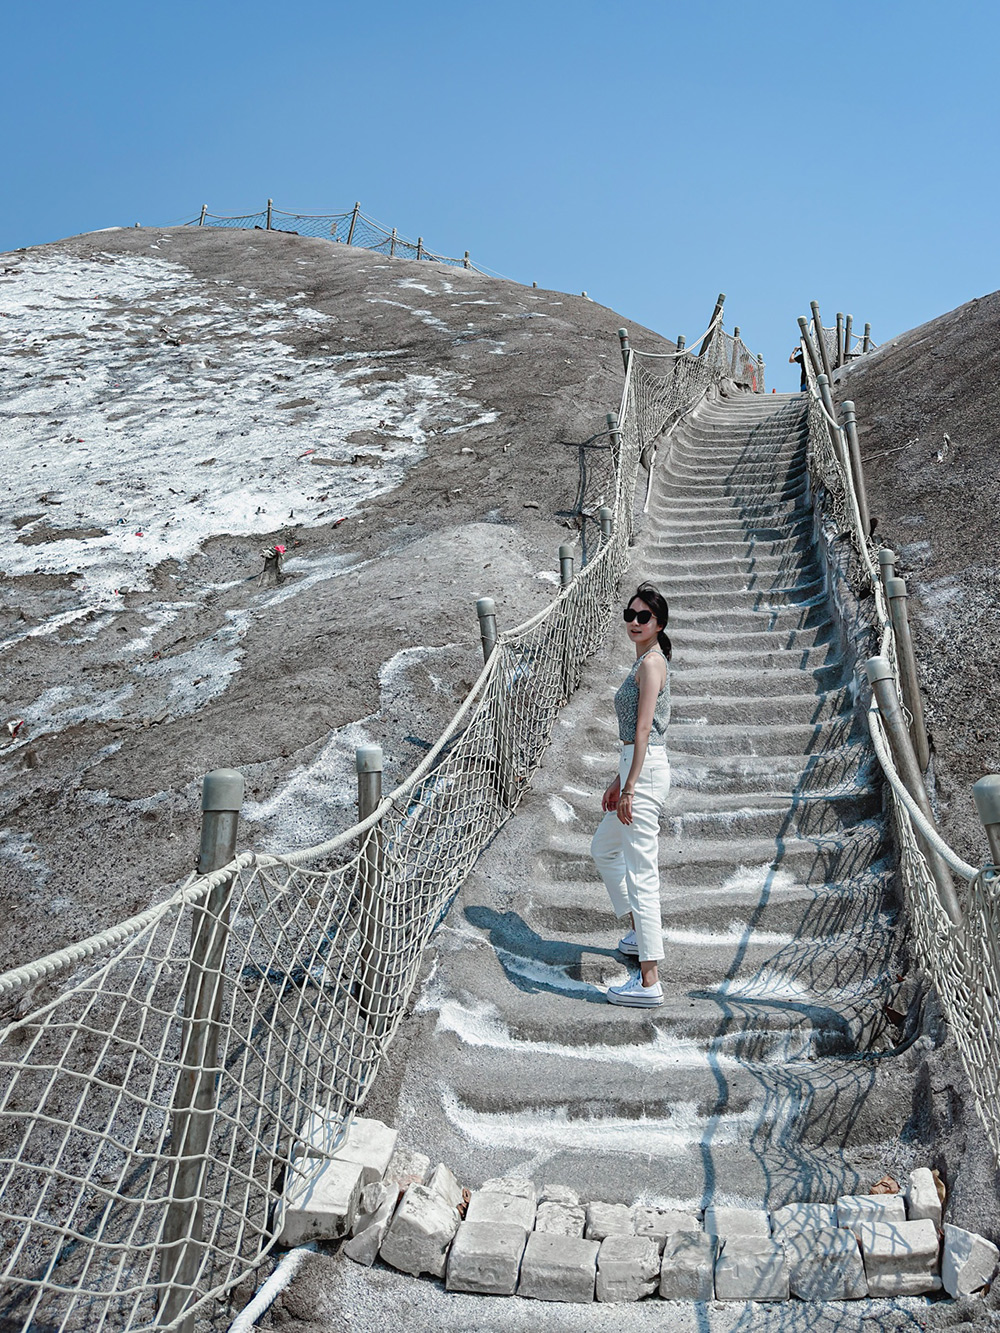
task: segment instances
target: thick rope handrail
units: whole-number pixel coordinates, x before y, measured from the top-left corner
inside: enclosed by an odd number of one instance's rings
[[[977,868],[966,862],[945,842],[936,828],[926,818],[900,777],[892,761],[891,753],[883,729],[884,725],[874,697],[867,714],[868,727],[876,753],[885,774],[898,798],[905,807],[914,825],[925,840],[947,863],[955,872],[967,881],[973,881],[980,872]]]
[[[722,324],[724,316],[724,311],[720,311],[700,337],[683,349],[672,352],[658,353],[639,351],[635,354],[650,360],[665,359],[674,359],[686,356],[693,352],[714,330]]]

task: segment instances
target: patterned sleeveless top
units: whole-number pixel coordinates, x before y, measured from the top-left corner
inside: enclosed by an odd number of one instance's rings
[[[614,701],[619,727],[619,738],[623,745],[634,744],[639,702],[639,692],[637,677],[639,666],[649,652],[657,652],[664,656],[659,648],[652,648],[636,660],[615,696]],[[669,722],[671,709],[670,688],[670,671],[668,663],[665,683],[658,696],[654,712],[649,745],[664,744],[663,738]]]

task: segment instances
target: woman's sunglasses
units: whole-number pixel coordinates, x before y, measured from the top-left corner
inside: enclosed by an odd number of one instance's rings
[[[623,612],[623,618],[625,622],[630,623],[637,620],[639,624],[644,625],[652,618],[652,611],[647,609],[638,611],[630,607],[626,607]]]

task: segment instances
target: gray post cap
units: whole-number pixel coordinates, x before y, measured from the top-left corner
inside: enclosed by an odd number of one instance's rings
[[[366,773],[383,772],[383,752],[381,746],[375,745],[367,745],[356,748],[356,770],[358,774]]]
[[[484,597],[477,599],[476,605],[477,615],[481,618],[494,615],[496,610],[494,599],[489,597]]]
[[[891,548],[881,547],[878,552],[878,559],[881,566],[890,565],[895,566],[897,555]]]
[[[891,666],[887,658],[883,656],[873,656],[866,661],[865,667],[870,683],[874,684],[878,680],[893,679],[893,674]]]
[[[840,407],[846,416],[855,416],[856,414],[855,404],[853,400],[844,400]]]
[[[902,577],[894,577],[886,580],[886,593],[889,598],[907,598],[908,594],[905,581]]]
[[[619,328],[618,333],[619,338],[623,339],[627,339],[629,337],[629,333],[628,329],[624,328]]]
[[[613,510],[607,504],[599,507],[598,515],[601,520],[613,518]]]
[[[973,795],[979,816],[983,825],[987,827],[993,824],[1000,824],[1000,775],[993,774],[982,777],[973,786]]]
[[[559,559],[571,559],[574,557],[575,549],[572,544],[561,544],[559,547]]]
[[[828,378],[824,372],[820,372],[817,376],[817,383],[821,386],[830,384]]]
[[[612,413],[608,413],[606,416],[606,420],[608,428],[613,431],[618,429],[618,422],[616,414]]]
[[[244,794],[244,776],[236,769],[218,769],[210,772],[203,778],[202,789],[202,811],[240,811]]]

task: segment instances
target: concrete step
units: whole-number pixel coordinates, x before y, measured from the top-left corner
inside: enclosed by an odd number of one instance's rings
[[[843,880],[864,872],[887,854],[891,839],[881,818],[862,821],[845,832],[802,837],[792,833],[776,843],[774,838],[723,836],[697,838],[689,834],[682,842],[661,836],[658,863],[664,883],[681,882],[701,886],[723,885],[738,867],[768,867],[777,875],[783,872],[801,884],[819,884]],[[553,834],[548,844],[538,852],[536,859],[539,870],[551,880],[589,880],[602,887],[589,852],[589,838],[568,842],[563,835]]]
[[[671,743],[670,755],[679,752],[690,755],[769,756],[777,762],[790,757],[816,753],[867,737],[865,725],[853,712],[814,723],[784,723],[780,725],[739,723],[708,725],[702,722],[689,722],[672,717],[669,731]]]
[[[752,929],[771,932],[803,933],[815,939],[846,932],[858,925],[865,927],[876,912],[888,912],[893,908],[894,872],[891,866],[876,864],[853,878],[835,883],[803,884],[786,870],[776,871],[767,866],[738,866],[719,884],[692,884],[675,876],[664,885],[662,909],[663,929],[677,933],[696,931],[725,934]],[[522,913],[526,921],[542,935],[594,939],[603,935],[605,946],[614,947],[624,927],[615,919],[602,885],[590,880],[559,880],[558,893],[526,899]]]

